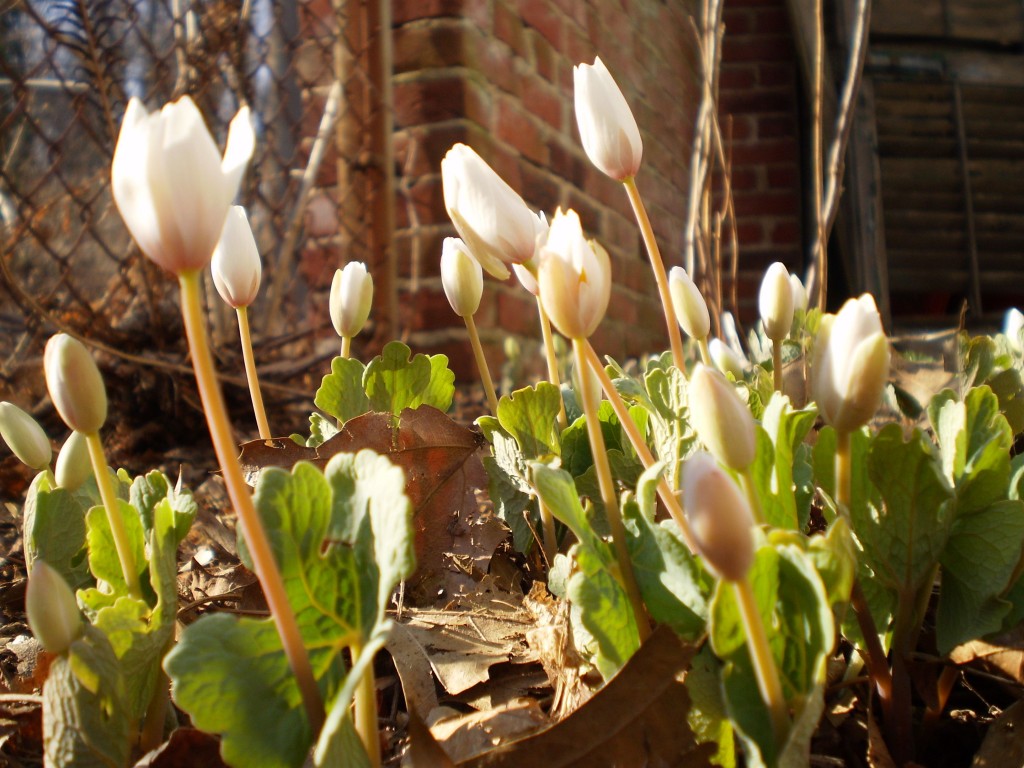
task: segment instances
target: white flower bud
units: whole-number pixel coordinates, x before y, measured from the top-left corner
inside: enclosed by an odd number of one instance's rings
[[[61,417],[71,429],[88,434],[97,433],[104,424],[107,414],[107,397],[103,380],[92,356],[82,343],[66,334],[61,333],[51,337],[46,346],[44,354],[44,367],[47,386],[51,399]]]
[[[789,272],[781,262],[773,262],[765,273],[760,289],[759,298],[759,309],[766,336],[777,344],[784,340],[788,335],[792,326],[794,314],[794,304]]]
[[[692,338],[698,340],[706,338],[710,331],[710,318],[705,299],[695,284],[682,267],[675,266],[669,271],[669,288],[676,319],[683,331]]]
[[[706,453],[698,452],[686,461],[683,468],[684,510],[699,552],[706,566],[717,576],[728,581],[739,581],[745,577],[754,561],[753,515],[746,498],[729,475],[719,467],[713,457]]]
[[[712,360],[717,368],[723,373],[730,373],[738,380],[743,379],[748,364],[744,357],[719,339],[713,337],[709,344],[709,349]]]
[[[806,288],[799,277],[794,273],[789,276],[793,299],[794,312],[798,310],[806,311],[808,307],[808,296]]]
[[[1005,313],[1004,320],[1003,333],[1007,338],[1012,349],[1019,353],[1022,351],[1021,342],[1021,334],[1024,329],[1024,314],[1016,308],[1011,308]]]
[[[619,182],[636,175],[641,164],[643,147],[638,126],[625,98],[609,71],[599,57],[593,65],[581,64],[574,67],[574,97],[577,122],[584,149],[593,164],[605,174]]]
[[[29,576],[25,597],[25,607],[29,625],[36,638],[47,651],[56,654],[65,654],[74,641],[82,634],[83,628],[82,618],[74,594],[62,576],[53,568],[40,559],[36,559]]]
[[[38,471],[44,470],[49,466],[52,456],[52,449],[48,438],[42,428],[34,418],[14,404],[5,401],[0,403],[0,435],[14,454],[21,462]]]
[[[339,336],[351,338],[357,335],[363,328],[368,318],[372,304],[373,294],[373,281],[363,262],[350,262],[342,269],[337,270],[333,279],[330,296],[330,313],[333,324]]]
[[[449,237],[444,239],[440,266],[442,283],[447,298],[454,312],[461,317],[473,316],[479,307],[483,289],[482,266],[470,255],[462,239]]]
[[[756,452],[756,426],[749,409],[736,392],[734,386],[718,371],[697,363],[691,377],[688,389],[688,411],[691,424],[702,442],[717,459],[734,471],[742,472],[753,463]]]
[[[93,473],[86,436],[82,433],[77,431],[72,431],[59,452],[55,468],[55,478],[58,486],[72,492],[80,488]]]
[[[247,307],[256,299],[261,279],[261,262],[256,243],[243,206],[232,206],[225,221],[223,230],[212,259],[211,270],[216,289],[226,303],[235,308]]]

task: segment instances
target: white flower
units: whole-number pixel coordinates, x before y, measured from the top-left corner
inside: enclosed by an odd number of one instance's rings
[[[360,332],[367,321],[372,304],[373,292],[373,281],[363,262],[351,262],[342,269],[337,270],[332,283],[329,307],[333,324],[339,336],[352,338]]]
[[[794,315],[794,302],[789,273],[781,262],[774,262],[767,269],[761,284],[759,296],[759,309],[766,336],[775,343],[779,343],[787,337],[792,326]]]
[[[204,268],[209,262],[220,236],[228,209],[236,194],[254,148],[255,139],[247,108],[243,107],[231,122],[225,153],[221,156],[195,104],[186,96],[150,114],[136,98],[129,102],[122,124],[112,164],[112,190],[114,199],[129,230],[144,253],[162,267],[175,274]]]
[[[808,296],[806,288],[799,277],[794,273],[789,276],[793,299],[794,312],[798,310],[806,311],[808,307]]]
[[[98,432],[105,422],[107,414],[107,399],[104,382],[92,356],[82,343],[66,334],[60,333],[50,338],[44,350],[44,368],[46,383],[51,399],[61,417],[71,429],[90,435]]]
[[[461,317],[471,316],[475,314],[481,301],[483,286],[482,268],[479,263],[469,255],[468,250],[461,239],[448,237],[443,243],[440,269],[443,288],[447,298],[455,313]]]
[[[734,387],[721,372],[698,363],[693,370],[687,392],[689,419],[701,441],[717,459],[734,471],[742,472],[753,463],[756,452],[756,426],[751,413],[746,404],[741,400]]]
[[[6,401],[0,403],[0,435],[17,458],[26,465],[40,472],[49,466],[52,456],[52,449],[48,438],[42,428],[34,418],[14,404]]]
[[[1012,349],[1018,353],[1022,351],[1021,342],[1021,334],[1024,329],[1024,313],[1015,308],[1011,308],[1005,313],[1003,332],[1007,338]]]
[[[81,615],[73,592],[59,572],[40,559],[36,559],[30,571],[25,597],[25,608],[30,628],[38,641],[49,653],[60,654],[67,652],[73,642],[82,634],[83,626]]]
[[[512,269],[520,283],[528,292],[535,296],[539,296],[539,288],[536,277],[537,267],[537,256],[521,264],[513,264]],[[547,240],[549,226],[544,212],[539,212],[537,216],[539,224],[538,224],[536,241],[538,254],[540,249]]]
[[[643,147],[638,126],[624,96],[601,59],[597,57],[593,65],[580,64],[574,67],[575,112],[583,146],[592,163],[605,174],[619,181],[635,176],[641,164]]]
[[[232,206],[225,221],[221,237],[214,252],[211,267],[214,283],[219,293],[226,303],[235,308],[246,307],[254,301],[259,289],[261,277],[261,262],[254,236],[246,215],[245,209],[241,206]]]
[[[682,267],[675,266],[669,271],[669,289],[676,318],[680,326],[687,335],[696,340],[705,339],[710,331],[710,318],[705,299],[695,284]]]
[[[538,282],[541,302],[551,321],[562,334],[571,339],[589,337],[601,322],[608,306],[611,292],[611,266],[607,252],[594,241],[587,241],[583,234],[578,214],[572,210],[562,212],[559,208],[554,217],[546,244],[542,247],[538,275]]]
[[[712,338],[709,344],[709,349],[712,360],[717,368],[723,373],[730,373],[738,380],[743,379],[748,364],[745,358],[718,338]]]
[[[444,201],[449,216],[473,257],[479,261],[483,269],[496,278],[505,279],[509,276],[508,265],[526,262],[534,257],[541,228],[538,218],[526,205],[522,198],[484,162],[474,150],[463,144],[456,144],[447,153],[441,164]]]
[[[889,347],[875,303],[870,294],[863,294],[859,298],[848,300],[836,316],[828,315],[823,317],[815,343],[812,371],[812,383],[814,398],[825,421],[840,432],[850,432],[866,424],[874,415],[880,405],[888,378],[890,358]]]
[[[753,516],[748,501],[732,479],[708,453],[698,452],[686,461],[683,468],[684,510],[700,555],[713,573],[728,581],[738,581],[744,578],[754,562]]]

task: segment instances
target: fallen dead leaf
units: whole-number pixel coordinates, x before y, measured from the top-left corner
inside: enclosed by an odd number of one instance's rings
[[[173,731],[168,741],[152,752],[148,753],[135,764],[134,768],[194,768],[199,765],[205,768],[226,768],[219,754],[220,741],[217,737],[192,728],[179,728]]]
[[[429,712],[439,705],[435,687],[435,681],[426,651],[416,639],[402,623],[396,622],[393,627],[385,648],[391,656],[398,674],[406,704],[410,712]]]
[[[954,648],[950,655],[950,660],[957,665],[975,666],[989,673],[1006,676],[1019,684],[1024,685],[1024,628],[1018,628],[988,640],[974,640]]]
[[[1004,711],[990,726],[983,742],[972,763],[972,768],[1018,768],[1024,765],[1024,700],[1020,700]]]
[[[433,721],[429,731],[452,760],[461,763],[489,751],[500,745],[534,732],[548,724],[548,719],[535,699],[524,698],[488,710],[448,716],[438,720],[430,716],[427,721]],[[446,708],[441,708],[444,713],[452,712]]]

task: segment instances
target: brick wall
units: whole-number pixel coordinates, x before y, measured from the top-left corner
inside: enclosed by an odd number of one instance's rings
[[[597,350],[619,358],[668,347],[651,272],[623,188],[592,167],[580,146],[573,108],[573,65],[601,56],[621,86],[637,118],[644,141],[644,162],[637,179],[668,266],[682,263],[683,220],[687,206],[690,145],[698,97],[694,38],[688,15],[694,3],[656,0],[396,0],[393,5],[395,156],[400,171],[395,248],[402,294],[401,320],[413,348],[447,352],[460,377],[476,377],[463,326],[445,301],[438,272],[442,238],[454,233],[442,204],[440,160],[453,143],[461,141],[475,148],[533,207],[551,214],[559,205],[576,208],[588,233],[600,240],[612,256],[615,284],[609,315],[593,338]],[[776,257],[797,264],[800,237],[799,146],[796,134],[796,71],[783,0],[726,0],[727,29],[722,80],[723,108],[735,115],[732,151],[743,268],[757,271]],[[505,336],[538,337],[534,299],[512,278],[503,284],[488,277],[477,322],[490,357],[497,364]],[[524,346],[539,374],[542,361],[528,341]],[[322,248],[306,258],[324,260]]]

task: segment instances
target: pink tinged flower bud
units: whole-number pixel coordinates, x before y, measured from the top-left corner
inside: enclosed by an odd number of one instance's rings
[[[794,314],[794,302],[789,272],[781,262],[774,262],[767,270],[762,281],[759,296],[759,309],[766,336],[775,343],[779,343],[787,337],[792,326]]]
[[[80,488],[93,473],[86,436],[82,433],[77,431],[72,431],[59,452],[55,468],[55,477],[58,486],[72,492]]]
[[[728,581],[739,581],[745,577],[754,561],[753,516],[746,498],[733,480],[708,453],[699,452],[686,461],[683,468],[684,510],[699,552],[706,566],[717,576]]]
[[[624,96],[609,71],[600,58],[596,58],[593,65],[581,64],[574,67],[575,113],[583,147],[591,162],[605,174],[619,181],[635,176],[641,164],[643,148],[638,126]]]
[[[226,218],[220,239],[214,251],[211,267],[213,279],[218,292],[227,304],[235,308],[247,307],[256,299],[261,279],[261,262],[256,243],[243,206],[232,206]]]
[[[743,356],[719,339],[715,338],[709,342],[709,349],[711,357],[717,369],[723,373],[730,373],[738,380],[743,378],[748,364]]]
[[[837,315],[823,317],[815,343],[812,371],[812,385],[814,397],[824,420],[838,431],[849,432],[860,428],[872,418],[880,406],[889,374],[890,350],[874,300],[870,294],[863,294],[859,298],[848,300]]]
[[[139,100],[133,98],[126,109],[112,163],[112,189],[114,200],[130,232],[146,256],[175,275],[205,268],[220,237],[229,207],[237,192],[255,145],[255,138],[247,106],[243,107],[231,122],[225,151],[222,157],[195,104],[187,95],[153,113],[148,113]]]
[[[538,272],[538,284],[542,304],[551,321],[562,334],[571,339],[589,337],[601,322],[608,306],[611,292],[611,269],[609,255],[599,244],[584,237],[577,212],[560,210],[555,214],[546,243],[542,250]]]
[[[44,561],[37,558],[32,567],[26,590],[25,605],[29,625],[36,638],[47,651],[54,654],[66,653],[74,641],[82,634],[83,626],[81,615],[73,592],[61,575]]]
[[[705,299],[690,277],[682,267],[675,266],[669,271],[669,288],[675,314],[678,323],[685,333],[692,338],[698,340],[706,338],[710,331],[710,318]]]
[[[21,462],[38,471],[47,469],[53,456],[49,440],[41,426],[30,415],[14,404],[6,401],[0,403],[0,435],[14,454]]]
[[[362,329],[367,321],[372,304],[373,292],[373,281],[363,262],[350,262],[344,268],[336,271],[332,284],[329,307],[333,324],[339,336],[351,338],[357,335]]]
[[[449,237],[444,239],[441,260],[441,278],[445,294],[454,312],[461,317],[473,316],[479,307],[482,295],[483,283],[482,269],[479,263],[468,254],[468,250],[461,239]]]
[[[508,265],[526,262],[535,256],[537,237],[542,231],[538,218],[526,205],[522,198],[471,148],[463,144],[456,144],[447,153],[441,164],[443,191],[445,207],[460,237],[485,271],[499,279],[506,279],[509,275]]]
[[[71,429],[88,434],[97,433],[104,424],[107,414],[107,397],[103,380],[92,356],[83,344],[66,334],[61,333],[51,337],[45,348],[44,359],[45,378],[50,396],[60,416]]]
[[[756,451],[756,426],[753,418],[745,403],[741,400],[734,387],[719,371],[697,364],[691,377],[688,389],[688,410],[690,422],[701,441],[717,459],[734,471],[742,472],[753,463]]]
[[[795,274],[790,274],[789,279],[793,298],[794,312],[798,310],[806,311],[808,307],[808,295],[805,287],[800,278]]]

